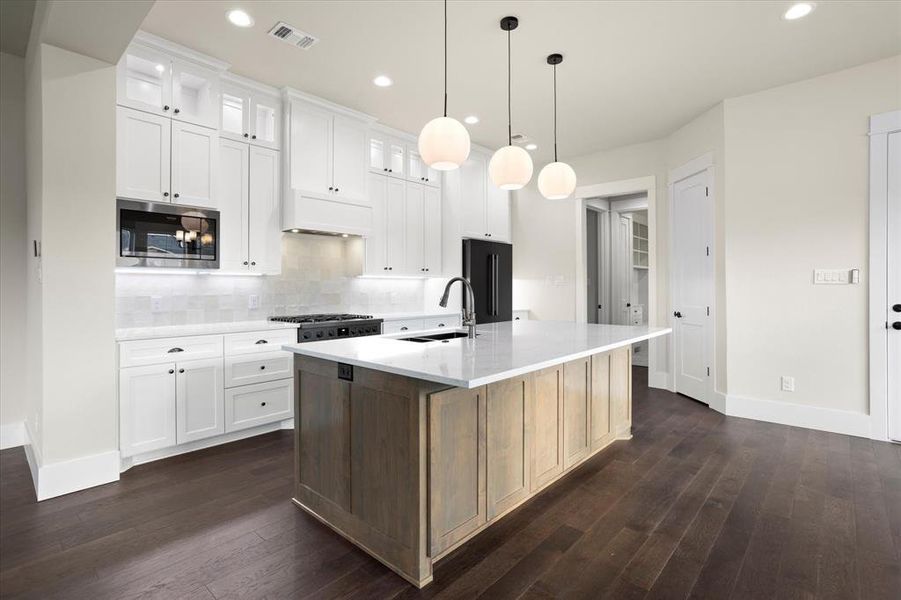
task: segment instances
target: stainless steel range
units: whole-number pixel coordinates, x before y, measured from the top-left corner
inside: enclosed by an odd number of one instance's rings
[[[375,318],[371,315],[337,313],[335,314],[314,314],[270,317],[269,320],[274,321],[296,323],[300,325],[298,332],[298,343],[381,334],[382,319]]]

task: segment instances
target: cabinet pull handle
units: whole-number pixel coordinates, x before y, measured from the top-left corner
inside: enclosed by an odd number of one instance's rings
[[[265,370],[266,366],[265,368],[265,365],[261,365],[260,368],[260,370]]]
[[[445,323],[440,323],[439,322],[438,327],[445,327]]]
[[[402,331],[407,331],[408,329],[408,327],[407,326],[403,326],[399,329]]]
[[[169,192],[163,192],[163,196],[166,197],[170,196],[169,195]]]
[[[174,374],[174,369],[169,369],[168,372],[170,374]]]
[[[184,373],[184,368],[181,368],[177,371],[180,373]]]
[[[267,344],[268,342],[268,341],[264,339],[261,339],[257,341],[254,343],[258,345],[263,344]]]
[[[184,352],[184,350],[182,348],[178,347],[173,347],[166,352],[169,353],[177,353]]]

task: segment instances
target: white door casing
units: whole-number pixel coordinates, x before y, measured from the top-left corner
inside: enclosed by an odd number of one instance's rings
[[[671,272],[674,342],[674,383],[675,391],[709,404],[710,398],[711,365],[710,360],[712,348],[710,342],[712,323],[710,311],[713,301],[713,286],[711,225],[713,217],[708,168],[671,183]]]

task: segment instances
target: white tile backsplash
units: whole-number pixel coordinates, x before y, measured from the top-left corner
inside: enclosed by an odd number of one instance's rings
[[[130,273],[116,273],[116,319],[118,328],[227,322],[263,319],[273,315],[325,312],[351,312],[368,313],[418,312],[423,310],[426,280],[358,278],[362,271],[363,243],[361,239],[299,234],[283,234],[282,239],[282,273],[278,276],[179,275]],[[259,309],[248,310],[249,297],[254,294],[259,295]],[[159,312],[151,312],[151,299],[154,295],[161,298]]]

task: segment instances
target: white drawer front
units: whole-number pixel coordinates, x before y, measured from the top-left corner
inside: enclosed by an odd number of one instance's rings
[[[164,338],[160,339],[119,342],[119,368],[143,366],[170,362],[221,357],[223,352],[223,336],[194,336],[178,338]]]
[[[235,431],[289,418],[293,416],[293,395],[294,379],[290,378],[281,380],[233,388],[225,390],[226,432]]]
[[[279,350],[283,344],[297,343],[297,329],[282,329],[248,333],[228,334],[224,336],[224,350],[226,356],[270,352]]]
[[[429,330],[443,328],[452,328],[460,326],[461,319],[459,315],[451,315],[443,317],[434,317],[423,319],[423,329]]]
[[[259,383],[292,377],[293,354],[283,351],[234,356],[225,358],[225,387],[230,388],[236,386]]]
[[[529,320],[529,310],[516,310],[512,312],[512,320],[516,321],[521,320]]]
[[[397,321],[384,321],[382,327],[382,333],[395,333],[420,331],[424,329],[424,320],[399,320]]]

